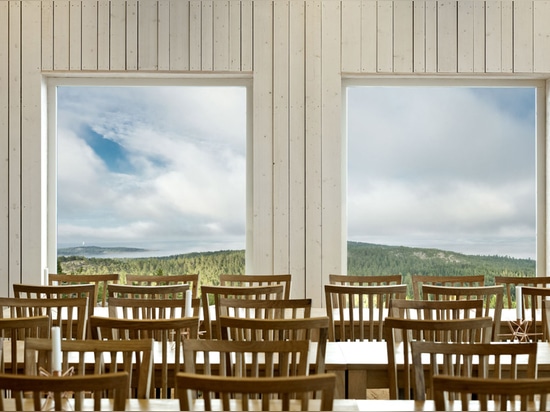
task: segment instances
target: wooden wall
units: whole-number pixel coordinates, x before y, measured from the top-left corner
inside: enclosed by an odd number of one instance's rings
[[[546,78],[550,70],[550,0],[460,0],[456,1],[360,0],[0,0],[0,8],[0,244],[0,289],[5,296],[16,282],[40,282],[42,269],[48,265],[47,234],[46,211],[47,178],[45,82],[52,76],[138,75],[251,76],[253,83],[253,128],[251,193],[253,206],[247,249],[249,270],[258,273],[293,273],[295,280],[293,296],[309,295],[318,304],[322,303],[322,285],[328,281],[328,274],[345,272],[345,156],[342,138],[342,78],[354,76],[428,77],[445,75],[482,78],[499,76]]]

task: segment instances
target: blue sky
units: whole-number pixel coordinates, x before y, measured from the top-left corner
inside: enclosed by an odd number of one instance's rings
[[[205,250],[240,249],[245,248],[246,144],[246,89],[238,87],[66,87],[58,88],[58,242],[60,246],[90,245],[151,247],[166,254]],[[348,239],[384,244],[440,248],[465,253],[535,257],[535,91],[531,88],[352,87],[348,91]]]

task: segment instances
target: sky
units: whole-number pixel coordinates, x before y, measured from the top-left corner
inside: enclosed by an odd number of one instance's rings
[[[535,238],[536,228],[535,203],[535,88],[353,87],[348,90],[347,100],[348,120],[348,239],[381,244],[436,248],[469,254],[535,258]]]
[[[212,250],[245,249],[246,161],[246,90],[242,87],[87,87],[64,86],[58,89],[58,247],[87,245],[141,247],[154,250],[142,256],[173,254]],[[493,255],[535,258],[535,89],[526,88],[350,87],[347,96],[348,186],[348,240],[381,244],[436,248],[470,254]]]

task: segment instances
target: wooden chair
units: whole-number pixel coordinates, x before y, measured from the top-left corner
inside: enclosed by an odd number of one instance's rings
[[[185,299],[162,299],[158,300],[148,299],[124,298],[109,298],[109,317],[128,319],[170,319],[186,317],[186,311],[188,303]],[[192,299],[190,304],[191,316],[200,316],[200,299]]]
[[[406,399],[411,399],[411,342],[415,340],[437,342],[472,343],[489,343],[492,331],[492,317],[465,319],[441,320],[421,320],[387,317],[384,322],[384,331],[387,347],[390,393],[390,399],[398,399],[400,388],[404,389],[402,395]],[[403,367],[403,379],[398,379],[398,367],[401,363]],[[399,385],[402,381],[403,386]]]
[[[522,371],[522,377],[531,378],[536,378],[537,367],[536,363],[537,343],[475,343],[471,344],[417,341],[412,341],[411,345],[415,394],[414,399],[419,400],[433,399],[432,386],[433,377],[441,374],[453,376],[458,376],[506,379],[517,379]],[[428,371],[423,361],[423,355],[429,356],[430,362]],[[526,363],[526,370],[520,371],[518,365]],[[474,366],[478,367],[474,371]]]
[[[427,299],[423,297],[422,288],[424,284],[431,285],[454,286],[484,286],[484,275],[454,276],[441,276],[419,275],[412,275],[411,279],[413,291],[413,298],[416,300]]]
[[[308,357],[309,347],[309,341],[304,340],[274,341],[237,341],[200,339],[202,340],[189,339],[183,341],[183,346],[185,373],[201,373],[207,375],[242,377],[266,377],[307,375],[309,371]]]
[[[357,275],[329,274],[329,284],[348,286],[352,285],[361,286],[373,286],[394,285],[403,284],[403,279],[402,274],[369,276]]]
[[[392,299],[390,303],[389,316],[394,317],[410,319],[442,320],[459,319],[465,319],[479,317],[483,317],[483,300],[479,299],[475,300],[460,300],[456,301],[442,300],[419,300],[397,299]]]
[[[69,274],[49,274],[48,279],[49,285],[69,285],[89,283],[95,285],[94,295],[92,299],[93,306],[100,306],[105,307],[107,302],[107,289],[109,284],[117,284],[120,278],[119,274],[95,274],[91,275]],[[101,293],[101,299],[100,296],[100,291]]]
[[[391,299],[405,299],[407,288],[406,284],[379,286],[343,286],[326,284],[324,288],[326,301],[326,308],[330,323],[329,334],[329,340],[334,341],[383,341],[383,321],[387,314]]]
[[[547,326],[547,314],[544,308],[547,303],[550,299],[550,288],[522,286],[521,291],[522,299],[520,303],[521,307],[520,310],[522,315],[520,318],[523,322],[523,332],[518,335],[519,340],[538,341],[549,342],[549,332]]]
[[[223,316],[218,319],[221,329],[221,338],[225,340],[250,341],[273,341],[296,340],[310,340],[311,350],[315,350],[315,361],[314,370],[318,373],[325,373],[325,367],[326,345],[328,335],[329,323],[328,317],[313,317],[301,319],[260,319],[236,318]],[[313,341],[312,336],[317,337],[317,341]]]
[[[115,298],[124,298],[147,299],[157,300],[164,299],[184,299],[186,295],[186,291],[189,290],[189,284],[173,285],[140,286],[128,285],[122,285],[119,284],[115,285],[111,285],[108,290],[108,299]]]
[[[170,397],[171,391],[174,387],[173,378],[176,372],[180,371],[182,343],[184,336],[193,339],[198,339],[199,317],[193,317],[170,319],[139,320],[133,319],[121,319],[92,316],[90,320],[92,332],[94,339],[148,339],[156,337],[153,360],[156,365],[159,360],[161,372],[160,377],[155,376],[155,380],[151,390],[158,390],[158,397],[165,398]]]
[[[20,411],[27,410],[39,411],[52,409],[57,411],[68,410],[67,401],[70,393],[74,391],[74,401],[73,410],[79,411],[83,410],[82,403],[84,392],[93,394],[94,402],[94,410],[105,410],[101,400],[104,391],[108,390],[114,392],[113,411],[125,411],[127,395],[128,377],[127,372],[118,372],[96,375],[80,375],[64,377],[52,376],[0,375],[0,410],[5,411],[5,390],[10,390],[15,400],[16,410]],[[23,394],[32,393],[32,404],[23,402]]]
[[[468,286],[460,287],[432,285],[424,285],[423,290],[424,298],[431,300],[457,300],[482,299],[484,303],[484,311],[483,316],[491,316],[491,311],[493,311],[493,330],[491,339],[495,341],[500,339],[500,327],[502,315],[504,290],[503,285],[485,286]]]
[[[143,286],[159,286],[166,285],[189,284],[195,298],[199,298],[198,285],[199,287],[199,274],[169,275],[136,275],[126,274],[126,285]]]
[[[7,368],[4,358],[4,351],[0,357],[0,373],[5,373],[10,370],[11,374],[16,374],[23,370],[24,358],[22,354],[17,347],[23,345],[24,340],[29,337],[49,338],[51,329],[49,316],[37,316],[39,317],[19,318],[8,318],[0,319],[0,343],[3,347],[3,340],[9,340],[10,354],[11,358],[9,366]]]
[[[220,281],[219,286],[239,286],[243,287],[256,286],[263,286],[282,285],[284,286],[282,299],[289,299],[291,290],[291,274],[248,275],[246,274],[241,275],[237,274],[221,274],[219,280]]]
[[[441,411],[448,410],[468,410],[485,411],[490,410],[509,411],[546,411],[548,395],[550,391],[550,378],[522,379],[509,379],[466,377],[440,375],[433,377],[433,383],[435,410]],[[462,409],[450,405],[449,393],[460,400]],[[489,406],[490,399],[494,401],[494,405]],[[471,401],[474,394],[478,401]]]
[[[89,307],[88,302],[88,298],[67,298],[63,299],[47,298],[0,298],[0,308],[9,312],[10,316],[14,318],[25,317],[48,316],[50,319],[50,326],[61,326],[62,337],[66,339],[85,339],[87,333],[88,311]]]
[[[153,339],[138,339],[121,341],[111,340],[89,340],[76,341],[62,340],[61,347],[63,354],[62,371],[67,371],[70,367],[74,367],[74,373],[78,375],[112,373],[122,371],[128,373],[128,397],[144,399],[149,398],[152,375],[152,363]],[[25,341],[25,374],[30,375],[38,375],[41,369],[51,371],[52,342],[50,339],[28,338]],[[89,366],[89,355],[93,355],[93,367]]]
[[[538,277],[514,276],[495,276],[494,281],[496,285],[504,285],[505,293],[504,306],[508,309],[516,308],[516,287],[519,286],[544,287],[550,287],[550,276]]]
[[[284,286],[279,284],[274,285],[260,286],[215,286],[203,285],[201,288],[201,299],[203,310],[203,314],[205,334],[205,339],[219,338],[219,328],[217,321],[221,315],[219,302],[222,297],[235,299],[256,300],[278,300],[283,299]],[[213,308],[213,314],[211,311]]]
[[[199,410],[196,406],[196,392],[200,391],[202,395],[201,410],[214,410],[211,405],[219,401],[222,408],[216,410],[230,411],[235,410],[259,410],[263,411],[276,410],[288,411],[293,410],[311,411],[316,410],[328,411],[332,410],[336,378],[334,374],[326,374],[306,376],[263,378],[240,378],[221,376],[213,376],[184,373],[179,373],[176,378],[181,411]],[[313,399],[319,391],[321,395],[321,399]],[[297,399],[297,403],[291,403],[291,399]],[[220,400],[214,399],[219,395]]]

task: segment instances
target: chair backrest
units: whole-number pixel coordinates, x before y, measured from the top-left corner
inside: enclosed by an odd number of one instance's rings
[[[92,316],[90,320],[93,339],[148,339],[158,337],[155,341],[155,348],[153,358],[155,365],[160,364],[161,373],[160,378],[156,376],[151,389],[159,392],[158,398],[169,398],[171,390],[170,384],[175,373],[180,370],[182,345],[182,341],[185,337],[194,339],[198,338],[199,317],[191,317],[171,319],[138,320],[134,319],[121,319]]]
[[[4,390],[0,390],[0,410],[5,410],[5,390],[10,390],[15,400],[17,411],[30,410],[36,411],[45,410],[67,410],[72,407],[77,411],[82,410],[83,393],[92,394],[94,401],[94,410],[103,410],[101,399],[104,391],[108,390],[114,392],[113,410],[118,411],[125,410],[127,396],[128,376],[127,372],[119,372],[96,375],[79,375],[63,377],[53,376],[0,375],[0,387]],[[74,406],[66,406],[67,398],[74,391]],[[32,402],[24,403],[23,394],[32,393]]]
[[[273,341],[296,340],[306,340],[310,341],[312,352],[316,346],[314,370],[318,373],[324,373],[325,369],[326,344],[328,335],[329,321],[328,317],[314,317],[299,319],[262,319],[236,318],[223,316],[218,319],[221,329],[221,337],[225,340],[250,341]],[[313,341],[312,336],[317,337],[317,341]]]
[[[423,285],[461,286],[483,286],[485,281],[484,279],[484,275],[472,275],[442,276],[418,275],[412,275],[411,279],[413,291],[413,298],[416,300],[426,299],[423,295]]]
[[[483,300],[479,299],[475,300],[459,300],[455,301],[443,300],[420,300],[398,299],[393,299],[390,303],[389,316],[394,317],[412,319],[425,319],[438,320],[463,319],[479,317],[483,317]]]
[[[521,288],[521,295],[520,310],[522,315],[520,318],[524,322],[524,337],[518,340],[543,341],[549,342],[549,334],[546,310],[543,310],[546,301],[550,301],[550,288],[523,286]]]
[[[550,388],[550,378],[522,379],[508,379],[468,377],[461,377],[441,375],[434,377],[433,382],[435,410],[441,411],[448,410],[468,410],[485,411],[490,410],[509,411],[543,411],[548,410],[546,405]],[[450,394],[455,398],[461,399],[459,406],[452,406],[448,403],[453,399],[449,399]],[[492,400],[495,405],[488,406]],[[473,396],[477,397],[477,401],[472,400]]]
[[[433,399],[432,386],[433,377],[440,374],[455,376],[464,376],[469,377],[476,376],[486,378],[504,378],[517,379],[520,366],[526,368],[524,376],[528,378],[536,378],[537,374],[536,358],[537,354],[537,343],[475,343],[471,344],[465,343],[457,343],[413,341],[411,345],[414,375],[415,400]],[[426,370],[425,357],[429,357],[429,369]]]
[[[95,284],[59,285],[43,285],[21,284],[13,284],[14,298],[26,298],[41,299],[45,298],[52,299],[77,298],[77,297],[84,298],[84,297],[88,298],[88,317],[94,313],[94,308]],[[88,326],[87,331],[87,336],[89,336],[90,331]]]
[[[219,402],[215,410],[254,410],[254,406],[249,403],[262,403],[255,409],[264,411],[275,410],[289,411],[294,410],[310,411],[317,410],[327,411],[332,410],[336,378],[335,374],[326,374],[306,376],[263,378],[241,378],[180,373],[176,378],[181,410],[198,410],[195,404],[197,395],[188,393],[200,391],[202,395],[200,410],[213,410],[213,403]],[[317,397],[319,392],[321,393],[320,399],[312,399]],[[296,398],[296,402],[291,401]]]
[[[111,297],[109,300],[109,317],[128,319],[171,319],[185,317],[189,315],[196,316],[200,316],[200,299],[196,298],[192,299],[189,304],[186,297],[182,299],[161,299],[157,300],[149,299],[123,298],[117,298]]]
[[[493,327],[492,340],[499,340],[500,326],[502,316],[504,289],[503,285],[483,286],[464,286],[456,287],[452,286],[424,285],[423,290],[424,299],[435,300],[457,300],[482,299],[484,303],[484,312],[483,316],[493,316]]]
[[[465,319],[439,320],[421,320],[387,317],[384,323],[384,331],[386,342],[388,360],[390,399],[398,399],[400,389],[402,388],[404,399],[411,399],[411,342],[415,340],[438,342],[473,343],[489,343],[492,331],[492,317]],[[398,367],[402,363],[403,379],[398,379]],[[398,385],[402,382],[403,386]]]
[[[368,286],[396,285],[403,283],[403,278],[401,274],[368,276],[358,275],[329,274],[329,283],[336,285],[345,285]]]
[[[255,286],[262,286],[283,285],[283,299],[290,299],[291,283],[292,278],[291,274],[270,274],[258,275],[236,274],[220,274],[219,281],[219,286],[240,286],[244,287]]]
[[[4,351],[0,357],[0,373],[5,373],[8,371],[15,375],[21,371],[23,373],[24,358],[22,354],[24,352],[18,350],[19,346],[23,345],[24,340],[29,337],[49,338],[51,329],[50,324],[50,318],[47,316],[37,316],[39,317],[19,318],[6,318],[0,319],[0,342],[3,346],[3,340],[8,340],[10,345],[10,350],[11,358],[8,366],[4,359]]]
[[[109,284],[117,284],[120,279],[120,274],[93,274],[89,275],[71,274],[48,274],[48,281],[51,286],[55,284],[60,285],[83,284],[87,283],[94,284],[95,288],[93,299],[93,305],[106,307],[107,297],[107,289]]]
[[[88,311],[89,307],[88,302],[88,298],[67,298],[63,299],[51,298],[0,298],[0,307],[4,311],[8,311],[11,317],[21,317],[48,316],[50,319],[50,326],[61,326],[62,337],[68,339],[85,339],[87,335]]]
[[[206,339],[218,338],[219,327],[216,322],[221,315],[219,302],[222,297],[235,299],[258,300],[278,300],[283,299],[284,286],[279,284],[274,285],[260,286],[215,286],[203,285],[201,288],[201,301],[203,309],[203,314],[205,334]]]
[[[62,340],[61,345],[63,356],[62,370],[66,371],[72,366],[76,375],[94,374],[119,372],[123,371],[128,373],[128,398],[149,398],[152,375],[152,361],[153,339],[136,339],[124,341],[87,339],[78,341]],[[52,343],[51,339],[27,338],[25,342],[25,374],[30,375],[38,375],[42,369],[47,371],[51,370]],[[93,368],[89,367],[89,360],[88,354],[93,355]]]
[[[505,291],[505,300],[504,304],[506,308],[511,309],[516,307],[516,286],[535,286],[550,287],[550,276],[535,277],[527,276],[495,276],[494,281],[496,285],[504,285]]]
[[[115,285],[111,285],[108,289],[108,301],[111,297],[116,298],[152,299],[154,300],[167,299],[184,299],[186,295],[186,291],[189,290],[189,284],[173,285],[133,286],[135,285],[122,285],[119,284]]]
[[[198,290],[199,282],[199,274],[169,275],[136,275],[126,274],[126,285],[143,286],[159,286],[166,285],[189,284],[193,294],[193,297],[199,298]]]
[[[201,373],[207,375],[214,375],[240,377],[266,377],[307,375],[309,371],[309,362],[308,358],[309,346],[309,341],[305,340],[273,341],[239,341],[199,339],[188,339],[183,341],[184,362],[185,372],[192,373]]]
[[[324,284],[326,303],[326,308],[330,323],[329,332],[329,340],[334,341],[383,341],[383,320],[387,316],[390,300],[395,299],[405,299],[407,288],[406,284],[377,286],[347,286]]]

